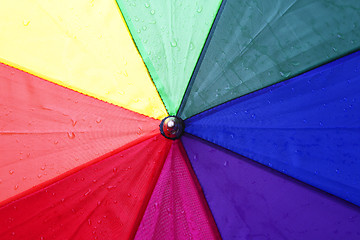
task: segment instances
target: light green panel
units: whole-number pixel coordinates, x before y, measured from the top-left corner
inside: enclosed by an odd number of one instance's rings
[[[187,86],[211,27],[222,0],[157,0],[151,1],[121,0],[117,0],[118,4],[128,26],[132,36],[148,69],[162,99],[170,115],[175,115],[178,109]]]

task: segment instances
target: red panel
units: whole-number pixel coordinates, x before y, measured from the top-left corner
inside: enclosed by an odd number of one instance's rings
[[[134,236],[161,170],[171,145],[171,141],[159,135],[145,141],[87,167],[47,187],[0,208],[0,239],[87,239],[127,239]]]
[[[151,239],[176,239],[180,240],[191,239],[221,239],[211,213],[202,192],[183,147],[181,142],[178,140],[173,144],[165,163],[157,184],[155,188],[135,238],[136,240]]]
[[[30,189],[84,164],[119,148],[127,144],[131,145],[153,136],[158,132],[159,121],[101,101],[76,92],[49,82],[0,63],[0,203],[4,204],[11,198]]]

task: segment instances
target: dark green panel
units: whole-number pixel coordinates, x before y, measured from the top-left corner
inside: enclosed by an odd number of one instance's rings
[[[360,0],[354,0],[266,0],[249,0],[245,1],[227,0],[198,72],[188,90],[188,95],[180,111],[179,115],[184,119],[217,105],[283,80],[287,79],[312,68],[330,61],[359,48],[360,44]]]
[[[178,110],[183,96],[193,71],[221,2],[221,0],[148,0],[144,1],[134,0],[116,0],[119,6],[134,40],[165,105],[170,115],[175,115]]]

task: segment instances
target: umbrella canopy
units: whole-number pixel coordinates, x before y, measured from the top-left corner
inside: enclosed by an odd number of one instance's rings
[[[360,5],[359,1],[262,0],[250,1],[222,0],[169,1],[161,0],[140,2],[135,0],[119,1],[91,0],[67,1],[5,0],[0,9],[0,216],[0,239],[355,239],[360,238],[360,130]]]

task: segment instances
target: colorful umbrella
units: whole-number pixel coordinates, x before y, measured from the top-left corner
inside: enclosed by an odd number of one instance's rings
[[[128,0],[120,1],[90,0],[66,1],[6,0],[0,4],[0,239],[281,239],[360,239],[360,56],[360,2],[356,0],[343,1],[337,0],[266,0],[244,1],[228,0],[142,1]]]

